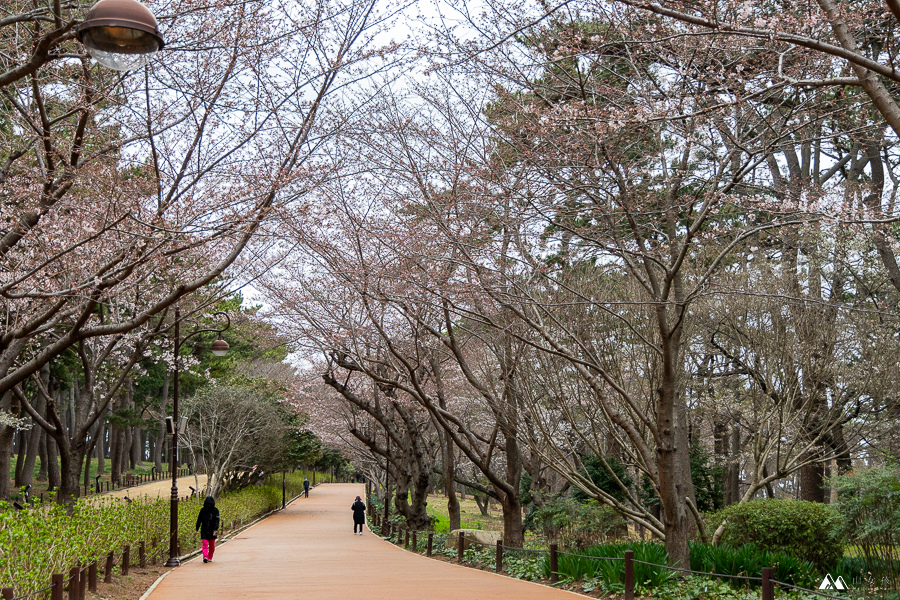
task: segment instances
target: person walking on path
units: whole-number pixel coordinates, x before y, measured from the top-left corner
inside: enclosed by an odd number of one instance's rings
[[[305,497],[308,498],[309,496],[309,490],[310,484],[308,478],[305,477],[303,482],[304,488]]]
[[[215,549],[215,542],[220,522],[219,511],[215,506],[214,497],[210,496],[205,499],[203,508],[199,512],[195,528],[201,532],[203,563],[212,562]]]
[[[365,517],[366,505],[361,501],[361,497],[357,496],[351,508],[353,512],[354,528],[354,534],[357,534],[357,526],[359,530],[359,535],[363,535],[363,527],[365,523]]]

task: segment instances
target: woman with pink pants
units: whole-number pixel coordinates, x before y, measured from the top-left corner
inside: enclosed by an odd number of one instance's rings
[[[212,562],[215,549],[215,542],[220,521],[218,508],[215,507],[215,502],[213,497],[210,496],[205,499],[203,508],[201,509],[196,522],[196,529],[201,531],[203,563]]]

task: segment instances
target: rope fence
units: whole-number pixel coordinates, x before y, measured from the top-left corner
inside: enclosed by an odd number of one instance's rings
[[[24,600],[29,598],[42,597],[46,598],[49,591],[49,600],[63,600],[64,592],[68,591],[67,600],[85,600],[85,591],[96,592],[99,566],[104,563],[103,574],[103,583],[111,583],[114,572],[117,566],[122,576],[127,576],[132,565],[132,546],[127,543],[119,553],[111,551],[102,558],[98,558],[86,564],[70,568],[68,577],[61,573],[51,573],[51,584],[43,588],[16,596],[13,587],[0,587],[0,600]],[[137,561],[140,567],[145,567],[149,560],[153,565],[165,557],[166,541],[155,537],[150,541],[149,552],[146,542],[142,540],[137,545]],[[156,474],[151,474],[134,477],[134,486],[151,481],[164,481],[172,476],[169,471]],[[288,501],[283,495],[283,506],[250,521],[254,522],[282,509],[286,504],[295,501],[304,495],[302,491]],[[178,477],[192,475],[193,471],[186,468],[178,470]],[[236,526],[232,521],[232,529],[241,530],[244,524],[242,518],[240,524]],[[186,502],[193,494],[179,499]],[[182,554],[179,542],[178,555]],[[432,539],[429,534],[429,546]],[[315,488],[319,483],[310,487]]]
[[[5,600],[22,600],[35,597],[46,597],[48,591],[50,600],[63,600],[64,591],[68,590],[68,600],[84,600],[86,591],[97,592],[97,575],[100,559],[96,559],[85,565],[81,565],[71,568],[67,577],[62,573],[51,573],[51,584],[43,588],[24,594],[16,596],[13,589],[8,587],[0,589],[0,599]],[[126,544],[120,553],[110,552],[105,556],[104,583],[111,583],[114,569],[118,565],[121,576],[128,576],[131,564],[131,544]],[[139,563],[141,567],[146,566],[147,555],[145,541],[139,541],[138,550]],[[159,544],[155,538],[151,544],[151,554],[154,561]]]
[[[498,574],[504,571],[504,559],[509,558],[511,554],[549,555],[551,584],[558,583],[560,574],[558,564],[560,555],[574,558],[624,563],[624,600],[634,600],[635,585],[634,566],[638,564],[680,573],[708,577],[747,581],[762,584],[762,600],[774,600],[774,591],[776,586],[834,600],[849,600],[853,596],[839,596],[775,580],[773,576],[774,568],[763,568],[761,576],[736,575],[698,571],[635,559],[633,550],[624,551],[624,557],[605,557],[563,552],[559,552],[557,544],[550,544],[550,549],[518,548],[504,545],[501,540],[497,540],[496,547],[495,569]],[[381,535],[391,541],[396,536],[396,544],[408,549],[412,540],[412,550],[417,551],[417,540],[427,533],[426,556],[432,556],[434,531],[407,529],[384,519],[374,511],[370,511],[370,524],[373,530],[380,527]],[[466,537],[465,532],[459,532],[459,538],[456,544],[457,554],[456,558],[461,564],[464,560],[464,551],[477,546],[486,550],[490,545]]]
[[[771,580],[773,584],[800,591],[812,594],[826,598],[829,598],[837,600],[847,600],[847,597],[843,596],[838,596],[827,594],[821,592],[816,590],[812,590],[804,588],[791,584],[783,582],[778,581],[774,580]]]
[[[710,576],[734,579],[760,582],[764,581],[762,577],[758,577],[739,575],[721,574],[698,571],[654,563],[633,559],[634,564],[641,564],[659,568],[670,571],[703,576]]]

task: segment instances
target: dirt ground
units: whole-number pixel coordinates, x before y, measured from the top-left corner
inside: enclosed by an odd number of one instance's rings
[[[86,592],[86,600],[138,600],[157,579],[161,575],[170,569],[161,565],[149,565],[143,568],[139,567],[130,567],[128,576],[114,576],[109,584],[103,583],[101,574],[98,579],[97,593]]]

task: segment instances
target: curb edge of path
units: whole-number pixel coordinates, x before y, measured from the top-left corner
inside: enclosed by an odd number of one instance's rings
[[[581,599],[590,598],[593,600],[593,597],[566,589],[549,586],[536,582],[523,579],[519,579],[510,575],[498,573],[495,571],[481,569],[453,562],[445,561],[437,561],[447,565],[468,570],[475,570],[490,575],[506,579],[510,579],[567,593]],[[370,529],[367,522],[366,526],[373,535],[398,551],[427,560],[438,560],[434,558],[426,556],[417,552],[412,552],[391,542]]]
[[[223,545],[235,538],[234,536],[246,531],[260,522],[285,509],[301,497],[302,493],[287,501],[284,508],[276,509],[259,517],[250,523],[234,531],[231,537],[222,540],[221,544],[217,544],[217,547]],[[173,567],[159,576],[155,582],[140,596],[139,600],[147,600],[152,593],[165,577],[179,567]],[[193,561],[202,550],[197,549],[179,558],[184,563]],[[309,489],[313,489],[323,484],[316,484]]]

